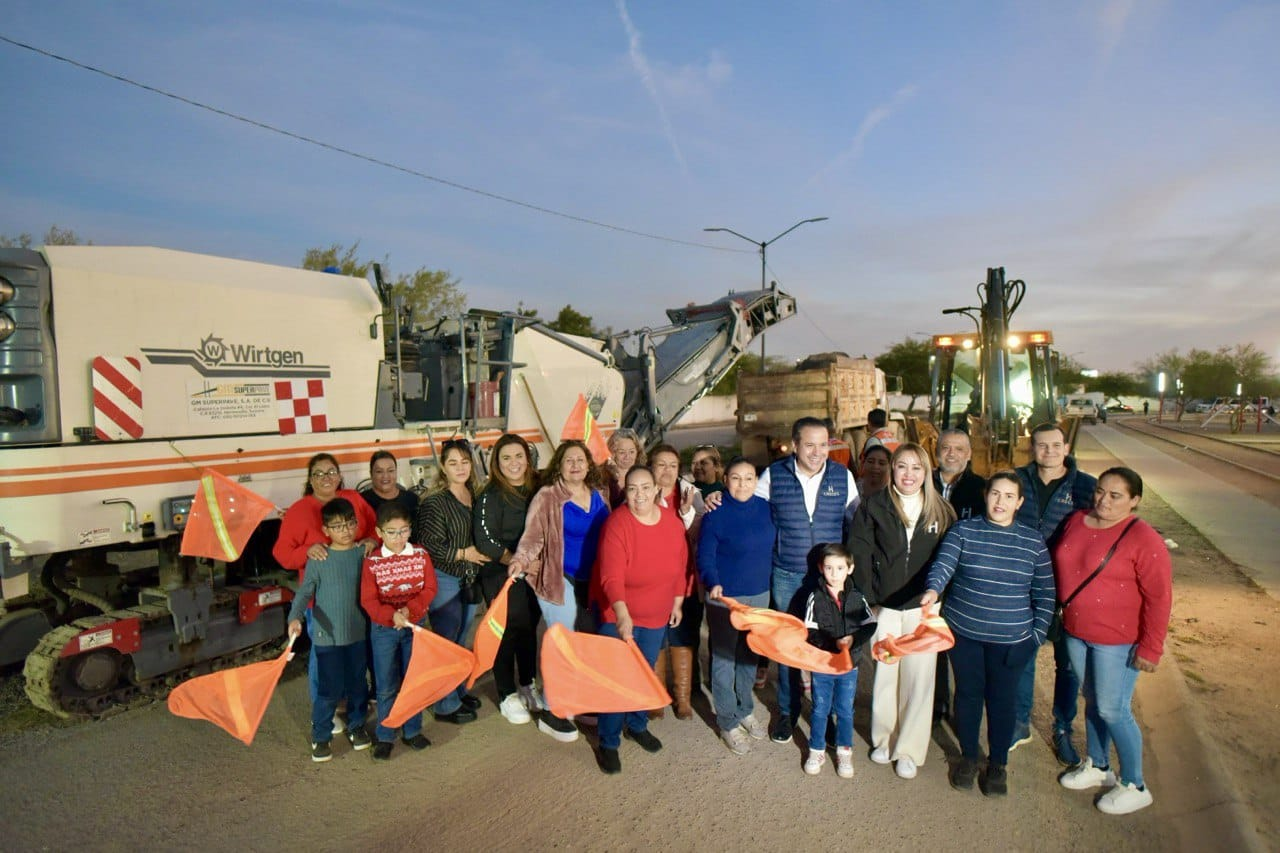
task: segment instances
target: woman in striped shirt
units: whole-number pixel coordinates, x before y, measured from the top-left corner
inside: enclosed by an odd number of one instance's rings
[[[1021,481],[1013,471],[999,471],[989,479],[986,490],[986,517],[958,522],[946,535],[931,566],[922,605],[928,608],[947,590],[942,612],[955,636],[955,647],[949,654],[955,677],[955,721],[963,756],[951,771],[951,785],[958,789],[971,789],[978,774],[980,725],[985,705],[989,754],[986,770],[979,781],[982,792],[989,797],[1007,794],[1006,763],[1013,732],[1018,678],[1044,639],[1055,607],[1055,589],[1051,561],[1039,532],[1014,520],[1023,498]]]

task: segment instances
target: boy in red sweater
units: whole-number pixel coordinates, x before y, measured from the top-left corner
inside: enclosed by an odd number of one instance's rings
[[[387,502],[377,512],[377,531],[383,544],[364,559],[360,593],[361,606],[369,616],[377,707],[377,720],[373,759],[388,760],[393,747],[394,732],[381,724],[394,704],[411,656],[413,625],[422,625],[437,588],[433,565],[426,551],[408,542],[412,527],[408,512],[401,503]],[[417,750],[425,749],[431,742],[422,732],[422,716],[421,712],[405,722],[402,728],[402,742]]]

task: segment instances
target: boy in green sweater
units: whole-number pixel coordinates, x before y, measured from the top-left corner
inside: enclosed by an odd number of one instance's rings
[[[312,711],[312,760],[319,763],[330,760],[334,713],[340,700],[346,699],[348,711],[347,737],[355,750],[364,750],[372,744],[365,727],[368,703],[367,646],[368,621],[358,603],[364,549],[355,542],[357,524],[354,506],[345,498],[334,498],[322,507],[322,524],[330,540],[327,558],[320,560],[308,559],[304,579],[290,610],[288,631],[292,639],[303,631],[302,619],[308,605],[315,601],[311,613],[311,637],[316,649],[318,688]]]

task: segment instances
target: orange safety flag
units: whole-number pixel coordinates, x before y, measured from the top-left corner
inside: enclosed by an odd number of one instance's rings
[[[216,672],[189,680],[175,687],[167,699],[168,710],[176,716],[206,720],[220,727],[247,745],[251,745],[263,716],[286,664],[292,655],[293,640],[276,659]]]
[[[784,665],[822,674],[839,675],[852,671],[853,665],[847,648],[833,654],[808,643],[808,630],[800,619],[790,614],[766,608],[754,608],[722,595],[720,601],[730,608],[730,620],[734,627],[747,632],[747,645],[758,654]]]
[[[456,688],[473,669],[475,658],[472,652],[424,628],[413,626],[414,633],[409,665],[399,690],[396,700],[386,718],[379,722],[388,728],[395,728],[440,699]]]
[[[598,428],[584,396],[580,394],[565,423],[560,437],[561,441],[574,439],[584,441],[591,453],[594,461],[597,465],[602,464],[610,458],[611,454],[602,431]]]
[[[872,648],[872,654],[876,661],[887,664],[897,663],[897,659],[903,656],[912,654],[947,651],[955,645],[954,635],[942,617],[937,612],[927,613],[913,632],[902,636],[887,636],[875,643]]]
[[[273,503],[216,471],[206,468],[201,470],[201,476],[186,523],[180,548],[181,555],[202,557],[231,562],[240,556],[247,541],[260,522],[276,509]]]
[[[505,630],[508,611],[508,593],[515,579],[509,577],[498,593],[491,602],[476,628],[473,644],[475,662],[466,686],[469,690],[479,677],[492,668]]]
[[[569,631],[557,623],[544,633],[540,662],[544,692],[550,711],[557,716],[564,717],[587,713],[615,713],[663,708],[673,701],[634,642],[625,642],[617,638]]]

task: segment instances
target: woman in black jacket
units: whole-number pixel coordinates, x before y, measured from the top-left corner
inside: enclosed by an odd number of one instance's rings
[[[529,446],[524,438],[508,433],[499,438],[492,449],[490,478],[477,497],[473,512],[473,531],[476,548],[489,560],[480,570],[481,587],[487,606],[491,606],[508,576],[508,567],[525,528],[528,504],[534,488],[535,471]],[[545,707],[534,683],[537,659],[536,630],[541,614],[535,595],[522,578],[515,578],[509,591],[507,621],[492,670],[501,714],[512,724],[523,724],[531,721],[532,715]]]
[[[911,633],[923,619],[919,599],[926,590],[927,568],[941,539],[955,519],[955,513],[933,486],[929,456],[919,444],[903,443],[892,454],[890,487],[868,497],[853,515],[846,543],[854,562],[854,581],[878,617],[874,640]],[[873,763],[887,764],[893,760],[898,777],[912,779],[925,760],[931,728],[936,655],[929,653],[909,656],[894,664],[876,664],[873,686],[871,739]]]

